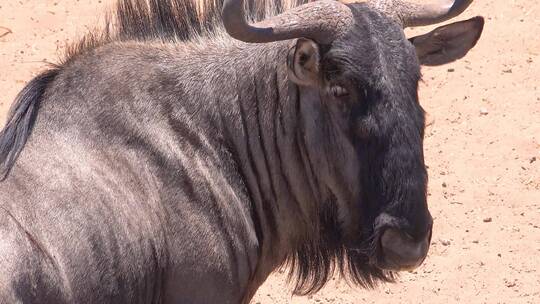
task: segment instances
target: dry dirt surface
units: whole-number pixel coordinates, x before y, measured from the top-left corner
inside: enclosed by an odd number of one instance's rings
[[[429,194],[430,208],[435,219],[434,235],[430,255],[422,267],[412,273],[404,273],[396,284],[384,285],[370,291],[353,288],[336,278],[318,294],[307,297],[292,297],[283,270],[270,277],[254,299],[254,303],[540,303],[540,17],[540,2],[533,0],[477,0],[460,19],[480,15],[487,17],[484,35],[475,49],[463,60],[443,67],[424,68],[420,94],[422,105],[430,115],[425,150],[430,175]],[[8,107],[18,91],[49,62],[56,62],[66,43],[75,40],[93,26],[113,0],[0,0],[0,111],[0,120],[4,120]],[[407,31],[412,34],[428,31],[423,28]]]

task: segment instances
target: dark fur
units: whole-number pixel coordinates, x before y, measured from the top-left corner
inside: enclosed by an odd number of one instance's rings
[[[29,82],[18,95],[15,100],[8,115],[8,120],[6,125],[0,133],[0,181],[6,178],[20,153],[24,147],[33,127],[39,108],[40,101],[49,83],[59,74],[59,68],[54,68],[39,75]]]
[[[320,124],[315,131],[305,127],[311,120],[303,115],[311,110],[300,98],[308,89],[293,87],[275,67],[284,53],[285,43],[244,47],[251,57],[230,50],[224,57],[231,58],[228,66],[220,66],[224,60],[211,54],[194,57],[201,64],[209,63],[207,70],[177,71],[165,73],[155,67],[167,54],[137,44],[114,50],[114,43],[158,41],[167,42],[192,41],[199,37],[210,39],[221,29],[219,13],[222,5],[204,5],[204,14],[196,14],[193,2],[185,0],[158,1],[121,0],[115,15],[103,32],[89,36],[71,50],[61,66],[34,79],[19,95],[6,128],[0,137],[1,173],[6,176],[29,135],[42,98],[50,84],[60,76],[60,85],[55,86],[55,97],[71,94],[67,101],[51,99],[44,117],[81,131],[93,149],[95,144],[106,150],[117,145],[123,149],[139,151],[149,163],[163,169],[158,176],[184,195],[166,192],[161,195],[172,202],[188,199],[209,204],[215,219],[222,218],[219,199],[207,193],[208,181],[190,180],[186,164],[179,164],[156,146],[153,138],[121,112],[126,107],[135,113],[158,113],[177,133],[177,141],[191,153],[210,153],[212,147],[219,150],[224,163],[219,163],[240,194],[247,192],[261,253],[280,241],[277,231],[284,200],[292,219],[296,216],[307,233],[279,263],[291,266],[291,278],[296,281],[295,292],[301,294],[312,293],[322,288],[336,270],[361,287],[372,287],[380,281],[393,281],[394,275],[375,266],[379,256],[378,237],[383,228],[402,225],[411,235],[421,237],[425,232],[429,215],[415,209],[425,207],[425,189],[427,178],[423,162],[422,143],[424,120],[417,96],[417,83],[421,75],[414,51],[397,24],[362,4],[351,6],[358,24],[344,37],[331,45],[322,46],[322,69],[326,79],[348,85],[356,100],[344,102],[341,110],[336,109],[338,102],[326,102],[321,92],[313,106]],[[347,236],[338,217],[338,199],[335,189],[343,185],[325,185],[334,174],[350,183],[350,188],[359,189],[359,200],[351,203],[349,212],[360,220],[352,229],[356,234]],[[95,72],[103,78],[75,76],[81,67],[90,69],[108,58],[107,51],[116,56],[138,56],[144,75],[131,71],[132,65],[119,61],[118,71]],[[279,139],[293,137],[299,162],[309,172],[304,175],[287,172],[289,164],[282,164]],[[275,5],[268,9],[265,3],[252,2],[249,14],[256,20],[283,9],[284,5]],[[317,188],[304,196],[282,193],[293,192],[290,177],[285,173]],[[401,223],[377,223],[376,218],[382,211],[412,221]],[[195,83],[176,83],[184,71],[206,76]],[[361,169],[359,175],[346,179],[339,173],[357,161]],[[143,82],[135,88],[123,83],[124,77],[130,80],[140,76],[148,77],[154,85]],[[196,126],[191,126],[175,115],[179,110],[188,111]],[[343,116],[344,126],[332,126],[330,111]],[[163,103],[156,105],[140,105],[144,93]],[[300,203],[308,203],[315,218],[305,217]],[[238,79],[244,87],[231,87],[223,78]],[[94,100],[77,100],[74,96],[97,96]],[[311,156],[325,158],[324,164],[312,162]],[[105,78],[119,81],[114,91]],[[213,145],[207,148],[201,138],[204,134]],[[274,181],[279,174],[283,174],[284,186]],[[283,112],[284,101],[295,103]],[[96,100],[106,101],[111,104],[91,104]],[[73,110],[73,114],[63,112],[63,107]],[[77,126],[78,119],[88,125]],[[353,155],[347,149],[354,146]]]

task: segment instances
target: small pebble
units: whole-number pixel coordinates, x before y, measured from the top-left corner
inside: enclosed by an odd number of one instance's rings
[[[481,108],[480,110],[480,114],[483,115],[488,115],[489,113],[489,111],[485,108]]]
[[[428,113],[426,113],[425,118],[425,123],[426,127],[434,125],[435,121],[435,118],[431,115]]]
[[[517,286],[516,285],[516,281],[506,281],[505,285],[509,288]]]
[[[487,223],[492,222],[492,218],[490,217],[486,217],[488,218],[485,218],[484,217],[483,222]]]
[[[11,29],[4,27],[0,26],[0,38],[12,33],[13,33]]]
[[[441,244],[444,246],[449,246],[451,243],[449,240],[441,239],[440,240]]]

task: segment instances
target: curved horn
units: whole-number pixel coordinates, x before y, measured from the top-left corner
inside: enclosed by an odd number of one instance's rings
[[[246,22],[244,7],[244,0],[225,0],[223,4],[223,21],[227,32],[234,38],[245,42],[258,43],[262,43],[285,40],[303,37],[311,39],[321,44],[330,43],[346,31],[352,25],[354,21],[351,10],[345,5],[337,1],[329,0],[323,0],[309,3],[299,6],[274,17],[268,19],[251,25]]]
[[[467,9],[467,8],[474,0],[439,0],[429,4],[411,3],[407,1],[397,0],[371,0],[370,4],[377,9],[399,20],[403,25],[403,27],[420,26],[435,24],[448,20],[457,16]]]

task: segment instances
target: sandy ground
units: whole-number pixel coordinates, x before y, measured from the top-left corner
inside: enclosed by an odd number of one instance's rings
[[[483,14],[487,19],[484,35],[477,47],[462,61],[443,67],[423,69],[424,81],[421,86],[421,101],[433,124],[428,128],[425,148],[430,177],[430,207],[435,219],[434,237],[429,257],[424,265],[416,271],[403,274],[397,284],[383,286],[371,291],[355,289],[336,279],[318,294],[308,297],[291,297],[283,272],[272,276],[260,290],[252,303],[540,303],[540,90],[540,4],[537,0],[475,1],[472,8],[459,19]],[[0,121],[4,120],[9,105],[23,85],[49,62],[55,62],[63,50],[65,43],[77,38],[93,25],[112,0],[95,1],[83,0],[0,0],[0,111]],[[428,29],[416,29],[409,32],[422,32]]]

